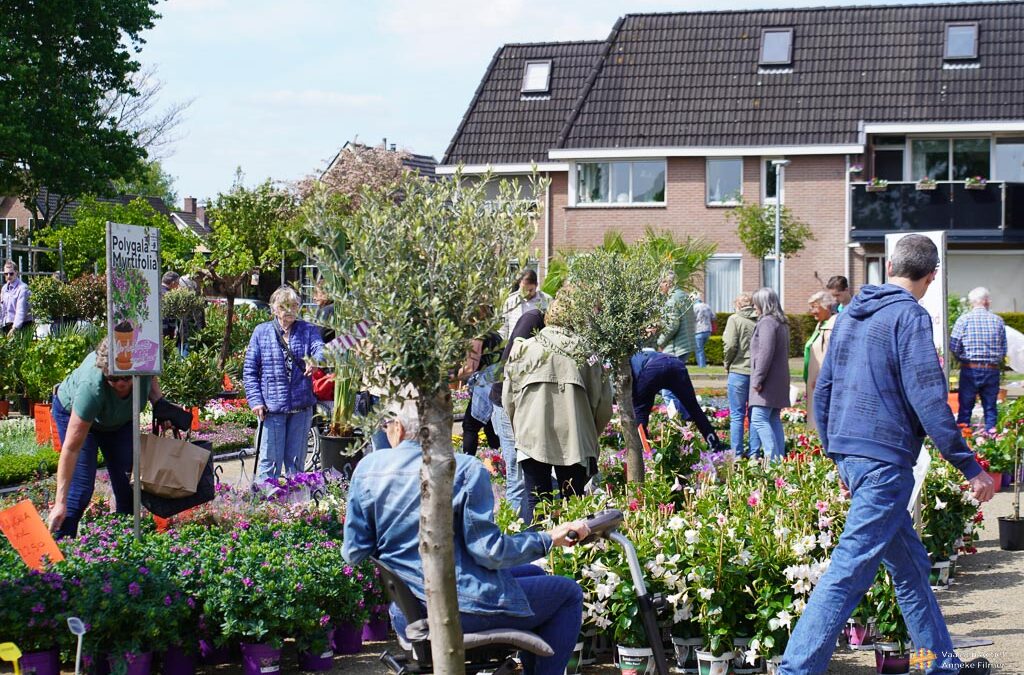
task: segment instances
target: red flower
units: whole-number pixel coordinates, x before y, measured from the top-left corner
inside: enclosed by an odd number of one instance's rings
[[[639,504],[638,500],[634,499],[628,503],[628,507],[630,511],[636,511],[638,510],[640,505]]]

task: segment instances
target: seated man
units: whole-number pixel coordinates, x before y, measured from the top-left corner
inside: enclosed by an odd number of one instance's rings
[[[712,451],[729,449],[727,445],[723,444],[700,406],[686,367],[680,359],[668,354],[645,349],[631,357],[634,414],[637,422],[646,429],[656,394],[663,389],[670,391],[680,402],[683,408],[680,412],[695,423],[701,436],[705,440]]]
[[[547,532],[523,532],[512,535],[503,534],[492,519],[494,503],[489,475],[478,458],[457,453],[453,493],[456,575],[462,630],[470,633],[499,627],[535,632],[555,651],[551,658],[522,653],[524,672],[547,675],[562,675],[572,653],[582,623],[582,593],[577,583],[569,578],[541,574],[539,569],[524,564],[544,557],[552,546],[572,546],[567,534],[574,530],[582,539],[590,533],[584,521],[565,523]],[[406,401],[386,429],[393,449],[368,455],[358,464],[351,481],[344,531],[343,556],[353,565],[373,555],[394,570],[420,600],[426,602],[419,545],[421,446],[417,440],[419,421],[414,401]],[[391,612],[397,630],[404,634],[405,620],[393,604]]]

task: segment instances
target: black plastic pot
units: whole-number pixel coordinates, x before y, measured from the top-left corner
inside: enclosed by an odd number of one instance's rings
[[[1000,547],[1002,550],[1015,551],[1020,551],[1024,550],[1024,518],[1015,519],[1011,517],[999,517],[999,535]]]
[[[322,470],[333,469],[343,474],[347,479],[351,479],[352,473],[363,455],[362,450],[353,448],[362,444],[362,439],[355,436],[340,437],[325,435],[321,433],[318,438]]]

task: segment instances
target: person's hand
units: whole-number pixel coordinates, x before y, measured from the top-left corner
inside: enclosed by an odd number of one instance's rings
[[[840,478],[840,493],[843,499],[847,501],[851,499],[852,494],[848,486]]]
[[[55,502],[53,506],[51,507],[48,518],[48,524],[50,532],[55,533],[60,529],[66,517],[66,504],[59,502]]]
[[[983,471],[969,481],[973,496],[977,499],[980,504],[991,500],[994,495],[994,484],[992,478],[985,472]]]
[[[755,385],[753,388],[756,392],[760,393],[762,391],[763,387],[764,386],[759,385]]]
[[[558,525],[547,532],[552,537],[552,546],[558,546],[565,547],[572,546],[586,538],[590,534],[590,530],[585,520],[579,520]],[[568,539],[569,532],[575,532],[577,536],[575,539]]]
[[[316,368],[316,364],[311,360],[305,360],[305,367],[304,374],[308,377],[312,375]]]
[[[263,421],[265,420],[267,409],[266,407],[261,405],[262,406],[256,406],[252,408],[253,413],[254,413],[258,420]]]

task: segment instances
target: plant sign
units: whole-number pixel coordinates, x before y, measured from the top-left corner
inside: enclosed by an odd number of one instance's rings
[[[110,347],[110,373],[119,375],[132,374],[136,375],[159,374],[161,370],[161,323],[159,293],[160,273],[160,251],[159,231],[154,228],[120,224],[108,222],[106,235],[107,271],[108,336]]]

